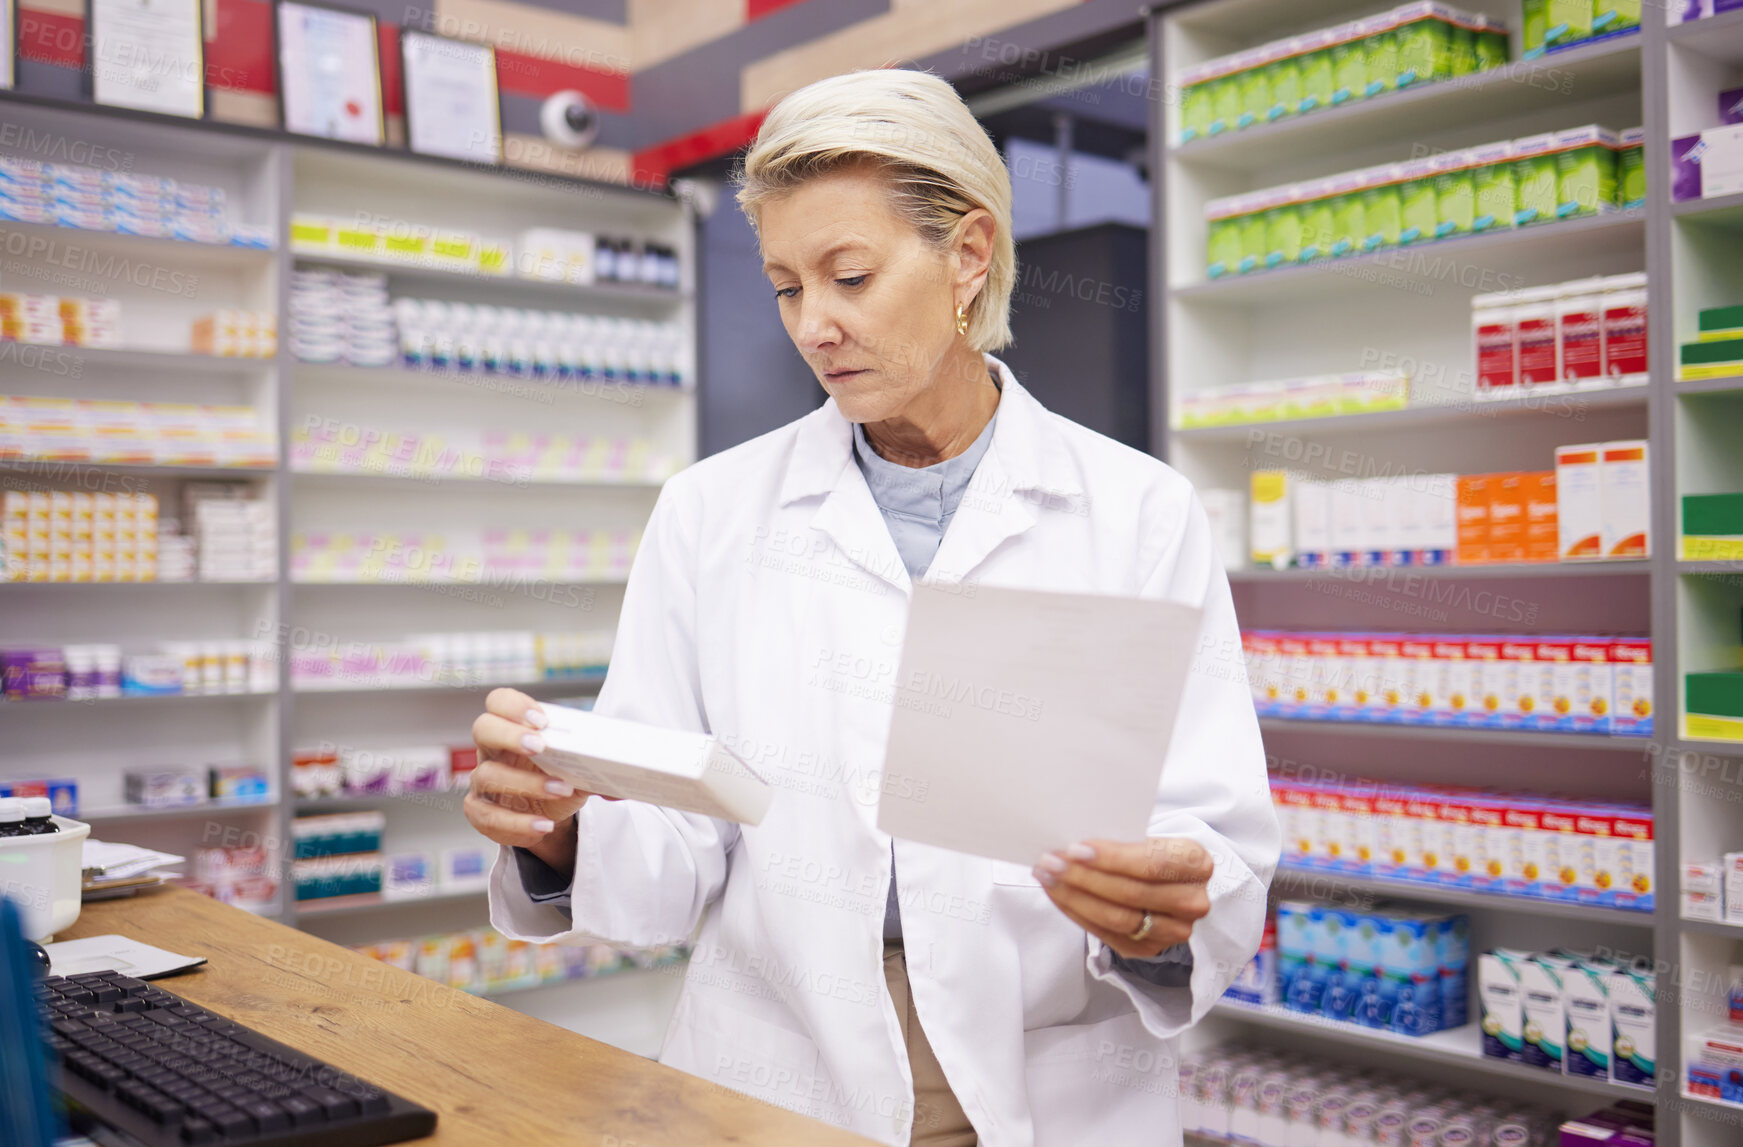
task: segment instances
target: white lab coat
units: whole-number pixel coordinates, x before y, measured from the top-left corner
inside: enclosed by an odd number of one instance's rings
[[[799,421],[694,465],[665,485],[634,563],[599,712],[718,736],[772,782],[777,794],[761,826],[748,827],[632,802],[590,801],[581,811],[571,919],[528,898],[506,848],[490,877],[491,923],[510,937],[536,941],[584,937],[637,946],[699,936],[660,1059],[698,1076],[894,1145],[909,1142],[913,1085],[898,1021],[883,982],[881,932],[891,866],[891,840],[874,827],[910,580],[851,453],[851,428],[832,401]],[[894,849],[910,983],[917,1012],[951,1086],[986,1147],[1179,1144],[1174,1037],[1203,1016],[1258,947],[1280,842],[1229,589],[1200,506],[1187,481],[1162,463],[1048,412],[990,355],[1004,386],[994,437],[927,574],[936,581],[1165,598],[1204,607],[1203,629],[1148,831],[1196,838],[1215,858],[1210,914],[1193,929],[1191,987],[1158,988],[1110,966],[1112,953],[1058,911],[1027,869],[897,839]],[[1082,745],[1083,760],[1058,764],[1089,779],[1096,745]]]

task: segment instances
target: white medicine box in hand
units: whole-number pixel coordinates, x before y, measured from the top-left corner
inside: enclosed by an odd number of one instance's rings
[[[672,730],[551,704],[541,706],[550,723],[542,732],[547,748],[530,758],[540,769],[584,791],[604,796],[633,800],[752,825],[759,824],[773,798],[769,786],[715,738],[706,734]]]

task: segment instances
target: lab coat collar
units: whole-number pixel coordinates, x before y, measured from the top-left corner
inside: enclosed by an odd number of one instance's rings
[[[1019,383],[1004,362],[989,354],[984,361],[999,374],[1002,392],[993,438],[981,468],[996,457],[1003,474],[1004,490],[1011,492],[1036,492],[1069,500],[1083,496],[1081,478],[1072,465],[1054,417]],[[780,498],[783,507],[804,498],[828,494],[844,481],[861,481],[852,462],[852,424],[842,417],[833,398],[801,421],[783,481]]]
[[[1074,500],[1082,496],[1082,485],[1053,416],[1020,385],[1005,364],[988,354],[985,362],[1000,375],[1001,397],[991,442],[927,573],[927,581],[960,583],[1003,542],[1026,531],[1037,521],[1037,501]],[[912,583],[862,475],[852,461],[852,428],[831,399],[801,422],[782,484],[782,506],[822,494],[825,498],[809,524],[831,537],[846,556],[868,572],[906,593]]]

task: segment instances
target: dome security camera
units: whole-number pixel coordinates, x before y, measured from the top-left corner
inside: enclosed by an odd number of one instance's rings
[[[598,135],[599,127],[598,112],[584,94],[574,90],[563,90],[548,97],[541,108],[540,119],[541,130],[546,138],[559,145],[574,149],[584,149],[590,146]]]

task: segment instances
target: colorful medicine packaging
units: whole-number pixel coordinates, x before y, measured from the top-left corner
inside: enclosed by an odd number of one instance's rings
[[[1626,440],[1617,442],[1561,446],[1556,451],[1560,559],[1564,560],[1611,559],[1640,559],[1651,553],[1649,518],[1650,484],[1646,440]]]

